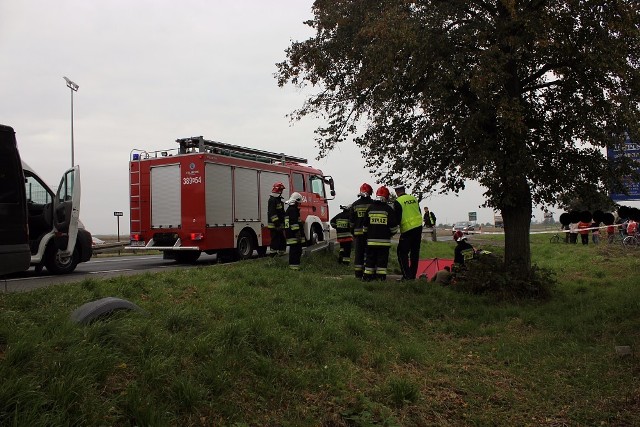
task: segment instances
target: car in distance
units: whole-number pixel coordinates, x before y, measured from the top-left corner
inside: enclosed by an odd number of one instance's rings
[[[462,221],[460,222],[456,222],[453,226],[451,231],[453,235],[456,231],[460,231],[464,234],[472,234],[475,230],[475,224],[471,222],[466,221]]]

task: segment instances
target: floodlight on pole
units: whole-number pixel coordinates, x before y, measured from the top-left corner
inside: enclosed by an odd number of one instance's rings
[[[79,85],[78,85],[69,79],[65,76],[63,76],[66,82],[67,87],[71,88],[71,167],[74,168],[74,129],[73,124],[74,126],[73,119],[73,93],[78,91]]]

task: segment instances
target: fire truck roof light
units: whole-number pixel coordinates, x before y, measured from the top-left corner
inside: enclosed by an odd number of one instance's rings
[[[140,156],[138,153],[134,153],[132,157],[133,160],[136,161],[134,160],[139,160]]]

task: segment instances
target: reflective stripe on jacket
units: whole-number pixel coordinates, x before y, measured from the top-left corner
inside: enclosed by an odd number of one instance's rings
[[[267,214],[268,218],[268,228],[272,229],[279,228],[283,227],[285,212],[284,207],[284,203],[282,197],[278,196],[270,195],[268,202],[268,210]]]
[[[363,235],[365,231],[363,225],[365,214],[372,202],[372,199],[367,196],[365,197],[360,197],[352,204],[350,218],[351,226],[353,229],[353,236]]]
[[[367,243],[368,246],[391,246],[391,238],[398,230],[394,209],[385,202],[378,201],[374,201],[367,211],[365,216],[364,227],[366,231]]]
[[[300,244],[304,242],[303,225],[300,221],[300,212],[299,207],[294,204],[289,206],[286,211],[284,219],[284,225],[287,245]]]

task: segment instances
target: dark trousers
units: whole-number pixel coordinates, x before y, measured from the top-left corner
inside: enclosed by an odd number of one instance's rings
[[[577,243],[577,233],[569,233],[570,237],[570,243],[575,244]]]
[[[580,234],[582,244],[585,245],[587,245],[589,241],[589,235],[587,234]]]
[[[418,266],[420,248],[422,231],[422,227],[417,227],[401,234],[397,248],[398,261],[402,272],[403,278],[407,280],[412,280],[416,278]]]
[[[357,235],[359,236],[354,236],[354,269],[356,278],[362,278],[363,276],[365,259],[366,243],[366,237],[362,235]]]
[[[348,242],[340,242],[340,245],[338,261],[341,263],[346,265],[350,264],[350,260],[352,243],[351,241],[346,241]]]
[[[298,243],[290,245],[289,250],[289,268],[291,269],[298,270],[300,266],[300,262],[302,253],[302,243]]]
[[[366,247],[366,253],[365,268],[363,278],[365,281],[376,280],[386,280],[388,262],[389,258],[389,254],[390,246],[373,246],[371,245]]]
[[[286,251],[286,240],[282,229],[275,229],[271,228],[269,229],[271,240],[270,249],[277,251]]]

